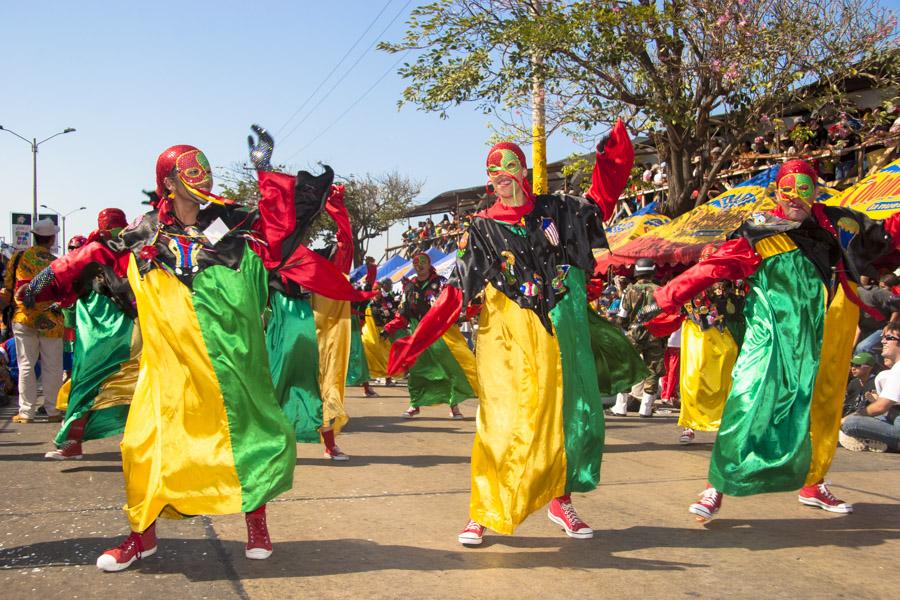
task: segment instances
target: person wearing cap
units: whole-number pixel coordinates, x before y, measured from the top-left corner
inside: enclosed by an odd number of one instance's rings
[[[845,417],[865,407],[871,400],[870,394],[875,391],[875,379],[877,364],[875,357],[870,352],[861,352],[854,355],[850,363],[850,373],[851,377],[846,390],[842,415]]]
[[[852,513],[852,505],[835,497],[824,480],[836,450],[847,373],[835,365],[849,364],[860,309],[869,310],[855,293],[860,274],[873,272],[872,263],[900,247],[900,213],[878,223],[851,209],[817,203],[817,173],[803,159],[784,162],[775,177],[776,208],[768,213],[754,213],[706,261],[700,262],[654,292],[655,303],[644,313],[647,320],[661,312],[676,313],[687,300],[719,280],[747,279],[750,289],[743,310],[746,327],[710,463],[707,488],[689,509],[700,521],[710,520],[720,511],[723,495],[747,496],[762,493],[799,490],[799,503],[837,513]]]
[[[618,121],[608,136],[598,143],[589,199],[565,195],[533,194],[524,152],[512,142],[495,143],[486,156],[485,170],[496,199],[491,206],[476,214],[459,242],[454,273],[410,337],[393,342],[388,370],[392,373],[415,367],[417,357],[465,314],[473,300],[482,295],[476,358],[480,396],[471,463],[471,493],[468,505],[468,522],[456,539],[465,546],[481,545],[486,529],[509,536],[532,513],[546,506],[548,520],[574,539],[592,539],[594,531],[575,510],[572,495],[594,490],[599,482],[605,426],[595,351],[606,351],[606,365],[621,361],[615,350],[630,345],[613,326],[603,333],[618,336],[618,344],[593,346],[586,281],[594,268],[593,249],[607,247],[602,220],[610,217],[631,171],[634,159],[633,146],[622,121]],[[613,387],[632,382],[613,381]]]
[[[900,320],[893,320],[882,330],[882,355],[885,363],[893,366],[875,376],[874,391],[868,394],[870,401],[845,418],[841,426],[840,445],[851,451],[868,451],[883,452],[887,450],[895,452],[900,451]]]
[[[73,363],[70,379],[64,384],[56,405],[65,412],[61,427],[54,439],[55,448],[44,455],[47,460],[77,460],[83,457],[82,441],[107,438],[123,432],[137,380],[142,342],[133,304],[135,299],[128,289],[126,262],[120,261],[111,268],[97,268],[91,277],[83,277],[71,296],[63,299],[62,304],[72,303],[62,310],[73,323]],[[127,225],[125,213],[117,208],[106,208],[98,214],[97,228],[87,238],[81,237],[76,246],[70,241],[70,253],[76,253],[91,240],[114,241]]]
[[[254,125],[259,141],[250,140],[250,157],[258,172],[260,196],[258,206],[247,207],[212,193],[213,177],[208,159],[197,147],[182,144],[166,148],[156,160],[157,195],[153,209],[128,226],[116,239],[98,239],[71,254],[54,261],[21,290],[26,304],[72,294],[79,281],[95,267],[117,268],[124,262],[128,286],[134,297],[143,337],[142,359],[121,445],[126,497],[125,512],[132,532],[121,544],[102,553],[96,563],[102,571],[120,571],[157,552],[156,519],[244,513],[247,529],[246,558],[264,560],[273,553],[265,509],[269,501],[291,488],[296,464],[296,444],[292,426],[277,400],[269,369],[262,318],[267,301],[270,274],[337,300],[356,301],[366,299],[334,264],[299,243],[333,191],[333,170],[326,166],[318,177],[302,170],[295,176],[274,172],[270,163],[274,141],[264,129]]]
[[[658,286],[653,280],[656,267],[653,261],[647,258],[639,258],[635,264],[634,273],[636,281],[627,287],[623,293],[618,315],[629,341],[641,356],[650,374],[643,381],[641,401],[639,411],[639,417],[651,417],[659,389],[659,381],[664,373],[664,358],[666,347],[666,339],[652,335],[639,317],[641,311],[653,301],[653,295]],[[610,409],[613,415],[627,416],[628,393],[619,393],[615,405]]]
[[[14,306],[12,325],[19,368],[19,410],[12,420],[17,423],[34,423],[39,408],[35,367],[39,359],[42,365],[41,380],[43,391],[43,405],[50,421],[57,422],[62,418],[55,406],[56,399],[63,380],[63,355],[64,317],[51,300],[27,306],[22,302],[20,294],[30,281],[56,258],[52,252],[59,229],[51,219],[42,219],[35,222],[31,231],[35,244],[11,257],[10,266],[5,275],[4,289],[12,293]]]

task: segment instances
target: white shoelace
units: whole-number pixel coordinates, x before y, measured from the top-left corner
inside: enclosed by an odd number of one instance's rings
[[[584,524],[579,517],[573,506],[570,502],[559,502],[560,506],[567,520],[573,525],[580,525]]]

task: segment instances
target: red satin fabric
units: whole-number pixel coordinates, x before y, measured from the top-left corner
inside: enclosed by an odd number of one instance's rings
[[[899,212],[892,215],[884,221],[884,227],[886,232],[891,236],[895,250],[900,250],[900,212]]]
[[[436,341],[452,326],[457,322],[462,306],[462,292],[457,288],[451,285],[446,285],[440,295],[421,321],[412,335],[396,341],[391,346],[389,362],[387,368],[388,375],[394,375],[409,370],[419,356],[432,344]]]
[[[479,212],[476,216],[488,218],[509,223],[517,223],[532,211],[534,206],[533,197],[527,196],[525,204],[518,206],[509,206],[505,204],[498,198],[493,205],[483,211]]]
[[[392,334],[399,330],[403,329],[408,327],[409,323],[407,319],[401,315],[395,315],[394,319],[393,319],[384,326],[384,329],[387,333]]]
[[[342,300],[354,302],[361,302],[369,300],[376,293],[362,291],[355,288],[335,264],[304,246],[300,245],[277,272],[285,280],[290,280],[312,292],[334,300]]]
[[[296,214],[294,201],[295,177],[286,174],[265,171],[259,173],[259,188],[261,196],[259,204],[259,210],[260,216],[254,225],[254,230],[260,238],[266,241],[267,246],[254,250],[262,257],[267,268],[272,269],[276,267],[281,263],[283,257],[281,247],[285,239],[295,230]]]
[[[755,272],[762,260],[745,238],[739,238],[726,242],[704,262],[698,263],[654,292],[654,298],[664,313],[677,314],[682,306],[696,295],[719,280],[732,280],[745,278]]]
[[[367,288],[371,289],[374,285],[376,281],[377,275],[377,266],[373,264],[367,264],[366,269],[365,284]]]
[[[331,191],[325,205],[325,210],[334,221],[337,227],[336,239],[337,243],[337,248],[332,261],[342,273],[348,274],[352,266],[353,254],[353,241],[349,215],[348,211],[344,203],[344,185],[332,186]]]
[[[677,313],[673,314],[667,313],[662,313],[646,323],[646,329],[655,337],[667,337],[679,329],[684,319],[684,315]]]
[[[96,263],[108,266],[114,269],[115,273],[120,276],[126,276],[129,253],[125,252],[118,255],[105,245],[97,241],[92,241],[53,261],[50,266],[54,275],[54,282],[45,288],[37,297],[38,301],[56,300],[64,306],[71,306],[77,299],[77,294],[73,287],[85,268],[92,263]]]
[[[603,154],[597,152],[592,175],[591,186],[585,195],[596,203],[601,209],[604,222],[612,216],[619,198],[627,183],[634,161],[634,150],[623,121],[619,119],[614,126],[605,145]]]

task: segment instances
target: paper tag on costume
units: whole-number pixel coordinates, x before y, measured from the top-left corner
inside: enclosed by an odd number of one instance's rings
[[[209,241],[213,245],[217,244],[229,231],[229,229],[225,223],[220,218],[216,218],[204,231],[204,235]]]

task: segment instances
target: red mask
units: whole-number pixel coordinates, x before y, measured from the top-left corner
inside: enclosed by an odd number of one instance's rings
[[[156,167],[157,193],[162,199],[168,195],[164,182],[166,177],[173,176],[173,171],[186,184],[192,188],[211,187],[212,181],[212,172],[208,161],[204,154],[197,148],[189,145],[177,145],[169,148],[159,155]]]

